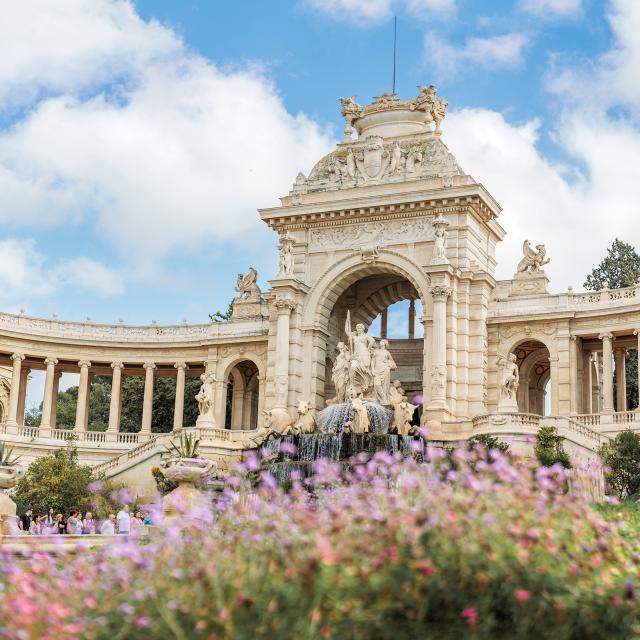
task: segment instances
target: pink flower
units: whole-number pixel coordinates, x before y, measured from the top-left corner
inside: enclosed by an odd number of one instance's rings
[[[473,607],[468,607],[470,608],[465,608],[462,612],[462,616],[467,622],[471,626],[477,625],[477,609]]]
[[[530,598],[532,594],[529,591],[525,590],[516,590],[515,595],[516,599],[520,602],[525,602]]]

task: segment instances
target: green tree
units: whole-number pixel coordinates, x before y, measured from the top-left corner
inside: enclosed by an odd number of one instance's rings
[[[614,289],[633,286],[640,281],[640,256],[633,246],[616,238],[610,248],[607,249],[607,255],[598,266],[594,268],[587,277],[583,286],[589,290],[600,290],[606,284],[609,288]]]
[[[598,266],[594,268],[587,277],[583,286],[589,290],[601,290],[605,284],[610,288],[614,289],[632,286],[640,282],[640,255],[633,246],[616,238],[611,246],[607,251],[607,255]],[[635,409],[638,405],[638,349],[631,349],[627,355],[625,368],[626,378],[626,395],[629,403],[628,408]],[[617,383],[618,371],[614,374]]]
[[[617,494],[619,498],[637,496],[640,492],[640,435],[631,431],[622,431],[611,441],[600,448],[599,454],[606,468],[605,477],[607,483]]]
[[[58,513],[73,507],[78,508],[84,505],[90,495],[89,486],[92,480],[92,467],[79,464],[75,446],[70,442],[66,448],[59,449],[48,455],[38,459],[30,464],[24,476],[19,482],[16,489],[16,500],[27,508],[31,508],[37,514],[44,514],[52,506]]]
[[[541,465],[548,467],[558,463],[567,468],[571,467],[570,459],[564,448],[563,444],[564,438],[557,433],[556,427],[550,426],[543,426],[538,431],[534,448],[534,452]]]
[[[233,298],[229,304],[226,311],[224,312],[218,310],[212,314],[209,314],[209,318],[210,318],[212,322],[224,322],[228,321],[231,317],[233,310]]]

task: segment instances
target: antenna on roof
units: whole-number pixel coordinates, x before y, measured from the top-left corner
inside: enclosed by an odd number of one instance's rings
[[[394,16],[394,28],[393,51],[393,81],[392,94],[395,95],[396,91],[396,47],[397,37],[396,39],[397,33],[397,16]]]

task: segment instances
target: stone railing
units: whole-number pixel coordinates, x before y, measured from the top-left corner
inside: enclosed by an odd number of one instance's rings
[[[0,313],[0,331],[23,334],[69,339],[88,340],[112,342],[185,342],[221,338],[258,336],[266,333],[268,321],[261,318],[218,323],[198,324],[186,324],[162,326],[154,324],[146,326],[136,326],[119,323],[114,325],[108,324],[65,322],[55,319],[50,320],[5,313]]]
[[[608,436],[597,432],[574,419],[564,416],[541,416],[536,414],[518,413],[496,413],[478,416],[472,419],[473,432],[497,432],[514,430],[534,435],[540,427],[548,425],[557,427],[559,435],[595,451],[605,442],[609,440]]]
[[[105,474],[121,465],[122,463],[135,459],[156,448],[159,438],[163,438],[171,434],[157,434],[152,436],[149,440],[126,452],[105,462],[98,464],[93,467],[94,473],[100,474],[105,472]]]
[[[2,423],[0,426],[0,434],[33,440],[41,441],[45,443],[52,440],[59,442],[65,442],[69,439],[79,443],[88,444],[101,444],[105,443],[122,444],[135,444],[147,440],[151,434],[139,433],[112,432],[106,431],[102,432],[96,431],[77,431],[73,429],[57,429],[42,431],[36,426],[22,426],[12,427]]]
[[[500,299],[492,301],[490,307],[491,315],[496,316],[510,315],[517,312],[536,313],[546,313],[556,311],[577,311],[607,309],[616,308],[627,305],[640,305],[640,283],[631,287],[619,289],[603,289],[599,291],[576,293],[570,290],[564,293],[524,298],[507,298],[500,294]],[[500,281],[498,291],[507,288],[510,281]]]
[[[580,424],[586,426],[600,426],[600,414],[580,414],[578,415],[573,415],[571,418]]]

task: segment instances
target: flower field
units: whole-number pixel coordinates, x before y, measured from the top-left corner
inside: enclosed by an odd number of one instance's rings
[[[384,453],[354,459],[347,472],[339,465],[320,460],[310,481],[298,481],[285,493],[265,471],[257,488],[249,485],[246,472],[255,471],[259,461],[251,459],[230,481],[217,507],[184,517],[181,528],[174,522],[157,522],[148,541],[123,537],[110,546],[66,556],[35,553],[29,557],[0,557],[0,637],[12,639],[120,638],[189,639],[335,639],[492,638],[612,639],[637,637],[640,632],[636,586],[639,582],[640,557],[636,540],[617,520],[609,521],[578,496],[567,493],[565,470],[512,461],[497,451],[456,452],[451,458],[438,449],[428,449],[425,462]]]

